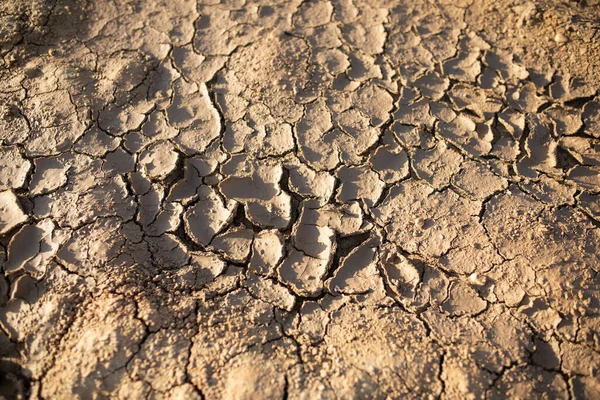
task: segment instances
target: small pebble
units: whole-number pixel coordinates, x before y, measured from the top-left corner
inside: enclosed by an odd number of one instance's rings
[[[559,32],[560,33],[556,33],[554,40],[556,43],[563,44],[568,42],[569,40],[565,35]]]

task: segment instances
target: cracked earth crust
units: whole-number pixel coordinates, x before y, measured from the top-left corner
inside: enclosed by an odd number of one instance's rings
[[[221,0],[4,0],[0,6],[0,396],[9,399],[386,399],[401,398],[482,399],[600,399],[600,5],[598,1],[450,0]]]

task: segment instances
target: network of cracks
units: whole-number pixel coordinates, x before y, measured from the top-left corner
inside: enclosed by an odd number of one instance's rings
[[[9,398],[228,398],[595,398],[600,396],[600,280],[600,92],[592,80],[555,67],[564,52],[594,58],[600,24],[573,17],[574,9],[600,17],[600,11],[588,5],[564,7],[515,1],[377,1],[54,1],[0,3],[0,105],[0,375],[0,390]],[[487,29],[480,27],[484,12],[495,17]],[[548,61],[533,66],[536,55]]]

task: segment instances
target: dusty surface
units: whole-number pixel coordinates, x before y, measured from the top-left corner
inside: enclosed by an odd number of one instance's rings
[[[498,398],[600,399],[600,7],[597,1],[466,0],[462,1],[270,1],[4,0],[0,4],[0,391],[6,398],[62,399],[77,398],[169,399]]]

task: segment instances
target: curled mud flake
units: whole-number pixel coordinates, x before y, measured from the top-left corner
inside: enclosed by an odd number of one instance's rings
[[[185,205],[189,204],[192,200],[196,198],[198,194],[198,190],[202,184],[202,174],[213,172],[211,167],[210,169],[206,163],[198,159],[185,159],[184,164],[184,175],[182,179],[177,182],[171,187],[167,200],[180,202]]]
[[[578,205],[582,208],[597,221],[600,220],[600,195],[594,194],[590,194],[583,191],[578,197]]]
[[[588,166],[600,166],[600,142],[596,139],[577,137],[562,137],[559,141],[560,150],[564,150],[572,159],[566,162],[567,167],[577,164],[582,164]]]
[[[301,222],[294,227],[293,237],[294,243],[294,247],[310,257],[325,260],[329,260],[335,245],[335,233],[331,228],[303,223],[301,218]]]
[[[388,121],[390,117],[389,113],[393,107],[393,101],[392,97],[388,92],[376,85],[369,84],[360,88],[357,93],[356,104],[357,102],[357,108],[370,118],[371,125],[377,127]]]
[[[475,82],[477,77],[481,71],[481,64],[479,60],[480,55],[480,51],[474,51],[460,50],[455,57],[443,63],[443,71],[445,75],[452,79],[464,82]]]
[[[206,294],[208,298],[211,298],[219,296],[223,296],[234,291],[240,287],[241,282],[245,276],[243,268],[230,265],[228,265],[223,273],[218,276],[213,280],[206,284]]]
[[[220,93],[224,91],[217,86],[212,86],[216,93],[216,101],[225,119],[233,123],[237,122],[246,115],[249,104],[249,100],[241,97],[237,94]]]
[[[319,226],[326,226],[333,229],[342,236],[349,236],[365,232],[373,226],[364,220],[364,213],[361,207],[357,201],[350,202],[342,206],[338,206],[328,205],[321,207],[315,202],[308,201],[303,211],[303,223],[312,224]]]
[[[600,168],[598,167],[577,166],[570,170],[567,178],[569,179],[585,190],[596,192],[600,191]]]
[[[187,264],[190,258],[190,255],[187,248],[178,237],[171,233],[167,233],[157,237],[150,236],[145,238],[148,250],[152,255],[151,257],[152,265],[159,270],[177,269]],[[149,257],[146,252],[144,254],[147,263]]]
[[[183,212],[183,205],[176,203],[165,203],[163,209],[159,211],[155,219],[146,229],[146,233],[151,236],[159,236],[168,232],[174,232],[180,227],[181,216]]]
[[[340,150],[341,160],[347,163],[358,163],[362,159],[361,155],[374,145],[378,141],[380,132],[375,128],[370,125],[368,119],[357,110],[351,109],[338,115],[334,115],[336,124],[339,129],[332,131],[331,138]]]
[[[353,52],[347,55],[350,61],[350,67],[347,71],[347,77],[354,81],[360,82],[364,82],[370,79],[381,79],[383,78],[380,67],[376,63],[375,58],[367,55],[356,52]]]
[[[157,141],[171,139],[178,135],[179,131],[168,124],[165,114],[158,112],[153,112],[144,123],[141,130],[128,133],[124,138],[123,145],[129,152],[136,153],[140,152],[145,147]]]
[[[523,80],[527,79],[530,74],[525,68],[513,62],[514,57],[512,54],[489,49],[491,50],[486,51],[483,60],[486,65],[505,81],[509,81],[514,79]]]
[[[193,290],[199,290],[216,279],[224,273],[227,267],[226,262],[222,260],[216,255],[212,253],[190,252],[190,257],[189,264],[186,265],[177,270],[178,281],[180,281],[183,288],[190,288]]]
[[[232,130],[226,129],[226,139],[229,132],[233,137],[233,142],[237,144],[231,152],[238,152],[245,149],[247,153],[256,155],[257,157],[280,156],[290,151],[294,148],[294,140],[291,125],[286,123],[270,122],[264,125],[256,125],[254,130],[250,128],[242,121],[236,126],[232,126]]]
[[[10,190],[6,190],[4,191],[0,191],[0,235],[4,235],[16,227],[27,221],[27,216],[22,209],[19,201],[15,194]]]
[[[129,173],[134,171],[135,164],[135,160],[133,156],[122,148],[120,147],[113,152],[111,152],[106,155],[104,164],[102,168],[110,176],[121,175]]]
[[[167,118],[170,125],[175,128],[180,130],[179,135],[172,140],[187,154],[190,155],[203,152],[212,141],[219,136],[221,128],[220,117],[210,98],[206,85],[202,84],[188,83],[182,79],[178,79],[174,84],[174,96],[171,104],[167,110]]]
[[[378,200],[381,196],[385,184],[379,178],[378,174],[367,167],[343,167],[337,172],[338,178],[341,182],[340,190],[336,197],[338,201],[345,203],[361,200],[365,202],[371,208]]]
[[[483,90],[471,85],[463,84],[457,84],[449,91],[448,95],[458,110],[467,110],[471,111],[481,118],[495,114],[502,108],[502,101],[491,98],[488,98]]]
[[[405,147],[419,147],[423,149],[431,149],[437,142],[434,136],[422,129],[411,125],[402,124],[398,122],[394,122],[391,126],[390,129],[397,141]]]
[[[600,99],[597,98],[592,101],[588,102],[583,109],[582,115],[584,127],[586,133],[600,139]]]
[[[198,190],[199,200],[193,205],[187,208],[183,216],[186,230],[194,242],[201,245],[206,246],[212,241],[213,237],[227,226],[234,217],[237,204],[234,200],[230,200],[225,203],[210,186],[201,186]]]
[[[300,296],[317,297],[323,290],[323,279],[328,271],[330,260],[319,259],[311,257],[298,250],[292,249],[278,268],[279,279],[291,288],[293,292]]]
[[[295,130],[301,158],[314,168],[320,170],[331,170],[335,168],[339,162],[339,158],[334,146],[325,146],[324,139],[325,134],[333,127],[331,114],[324,101],[318,100],[306,106],[305,115],[296,125]]]
[[[575,376],[569,379],[569,385],[575,398],[592,398],[600,396],[600,385],[595,377],[585,376]]]
[[[537,177],[538,171],[549,172],[549,173],[556,172],[555,168],[557,165],[557,149],[558,143],[552,136],[552,132],[550,126],[550,122],[545,118],[537,116],[533,116],[527,120],[531,131],[525,142],[525,155],[517,164],[517,169],[520,174],[526,177],[533,178]]]
[[[317,172],[311,169],[301,162],[297,164],[293,164],[287,167],[289,173],[290,189],[297,194],[303,197],[309,197],[318,198],[322,204],[326,204],[333,194],[335,182],[335,177],[326,172]]]
[[[223,169],[224,173],[233,175],[219,183],[220,190],[226,197],[244,203],[246,215],[251,222],[263,227],[271,227],[284,230],[289,224],[291,219],[291,197],[279,187],[279,182],[283,173],[283,167],[276,166],[247,164],[244,157],[238,157],[232,160]]]
[[[553,106],[544,111],[554,123],[554,133],[557,137],[568,135],[575,135],[583,126],[581,115],[580,111],[559,106]]]
[[[254,273],[265,276],[274,276],[275,269],[284,256],[284,238],[277,230],[263,230],[256,234],[252,246],[252,255],[249,264],[249,269],[253,271]]]
[[[269,201],[250,201],[246,203],[246,215],[249,220],[256,225],[269,228],[284,229],[288,227],[290,223],[292,214],[291,205],[291,198],[286,192],[282,192]]]
[[[8,246],[8,256],[3,268],[6,273],[13,273],[23,271],[37,277],[43,276],[51,258],[55,255],[60,245],[66,240],[65,233],[56,229],[55,225],[50,219],[45,219],[35,224],[23,226],[11,239]]]
[[[384,245],[378,262],[387,284],[403,304],[410,305],[416,297],[419,284],[421,283],[422,269],[413,263],[401,254],[395,246],[391,245]]]
[[[451,284],[448,298],[442,305],[442,310],[454,316],[471,315],[476,314],[486,309],[487,302],[483,300],[475,290],[466,284],[459,281],[457,281]]]
[[[418,88],[421,94],[431,100],[435,101],[439,100],[444,96],[446,91],[448,88],[450,83],[448,78],[434,71],[429,71],[422,76],[416,79],[411,85]]]
[[[436,118],[430,113],[430,103],[424,99],[413,103],[406,103],[402,101],[400,103],[397,111],[395,111],[393,115],[394,121],[406,125],[428,128],[432,128]]]
[[[515,110],[508,108],[498,113],[498,121],[505,129],[510,135],[514,139],[518,141],[523,133],[525,128],[525,115]]]
[[[13,283],[11,289],[10,298],[11,300],[20,299],[24,300],[30,303],[35,303],[42,295],[44,291],[43,287],[38,286],[38,281],[30,276],[28,275],[20,275]]]
[[[138,213],[136,217],[137,221],[145,227],[154,222],[160,210],[162,201],[164,197],[164,191],[162,187],[158,185],[154,185],[150,184],[148,190],[138,198]]]
[[[223,253],[223,256],[226,260],[238,263],[245,263],[249,257],[252,245],[253,237],[254,236],[252,230],[243,228],[232,228],[227,231],[216,236],[211,243],[211,247],[219,252]]]
[[[380,242],[380,238],[374,237],[362,243],[355,248],[345,257],[341,259],[339,268],[334,273],[333,277],[324,283],[332,294],[365,294],[369,292],[383,291],[383,283],[377,267],[378,256],[377,255]]]
[[[294,227],[292,232],[294,247],[308,256],[326,261],[330,261],[333,255],[335,248],[335,231],[329,226],[328,221],[324,220],[320,217],[321,210],[317,208],[319,204],[313,200],[308,200],[302,206],[300,216],[297,223]]]
[[[17,146],[2,146],[0,149],[0,190],[13,189],[19,189],[24,185],[29,171],[31,167],[30,161],[22,157]]]
[[[144,123],[140,132],[146,137],[153,140],[162,140],[171,139],[175,137],[178,133],[177,129],[169,125],[166,114],[163,112],[153,112]]]
[[[450,141],[457,146],[473,156],[481,156],[486,155],[491,151],[493,136],[488,128],[481,132],[478,130],[479,126],[474,122],[472,118],[463,113],[461,113],[450,122],[446,122],[442,121],[438,123],[439,134]]]
[[[585,78],[574,77],[569,74],[554,76],[553,82],[549,87],[549,92],[553,99],[559,100],[565,103],[574,100],[591,97],[595,95],[595,91],[594,88],[587,84]]]
[[[139,129],[146,117],[145,112],[150,111],[143,107],[139,109],[129,105],[124,106],[110,105],[99,113],[98,126],[103,130],[114,136],[122,136],[127,132]]]
[[[380,179],[384,181],[387,184],[394,183],[408,176],[409,172],[409,163],[407,153],[402,150],[394,150],[389,146],[380,146],[369,159],[371,168],[374,171],[378,173]]]
[[[538,96],[536,88],[533,83],[527,83],[520,87],[510,87],[507,92],[507,102],[515,109],[524,113],[534,113],[548,100],[543,96]]]
[[[150,179],[163,180],[169,176],[173,172],[177,165],[179,159],[179,155],[175,150],[173,145],[169,142],[159,142],[149,147],[141,153],[139,161],[145,170]]]

